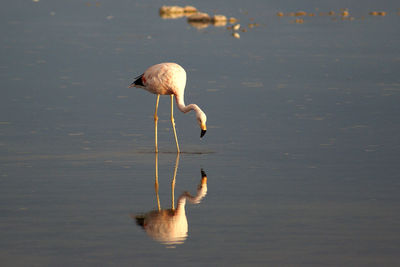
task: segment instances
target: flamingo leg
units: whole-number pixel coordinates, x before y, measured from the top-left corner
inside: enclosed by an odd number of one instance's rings
[[[157,131],[158,123],[158,118],[157,114],[159,101],[160,94],[157,94],[157,97],[155,111],[154,115],[155,131],[155,153],[158,153],[158,139],[157,135],[158,129]]]
[[[171,183],[171,206],[172,210],[175,210],[174,201],[174,194],[176,181],[176,177],[179,163],[179,153],[177,153],[175,166],[174,171],[173,179]]]
[[[177,153],[181,153],[180,152],[177,136],[175,127],[175,123],[173,115],[173,96],[175,96],[171,94],[171,121],[173,128],[175,140],[176,141]]]

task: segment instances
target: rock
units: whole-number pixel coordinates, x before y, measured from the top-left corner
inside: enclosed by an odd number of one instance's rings
[[[207,13],[199,12],[188,17],[188,22],[205,22],[209,23],[211,22],[211,18]]]

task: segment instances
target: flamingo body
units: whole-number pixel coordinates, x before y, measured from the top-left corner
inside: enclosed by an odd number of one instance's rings
[[[154,94],[167,95],[172,95],[179,96],[183,97],[186,83],[186,73],[184,69],[179,65],[175,63],[161,63],[150,67],[141,75],[136,79],[134,83],[136,87],[142,88]]]
[[[173,116],[173,99],[174,95],[179,110],[184,113],[194,110],[196,114],[197,121],[201,129],[201,133],[200,137],[203,137],[206,132],[206,121],[207,119],[205,113],[195,104],[190,104],[186,106],[184,102],[184,93],[186,82],[186,72],[179,64],[167,62],[169,63],[162,63],[151,66],[141,75],[135,78],[134,82],[128,87],[136,87],[145,89],[149,92],[157,95],[156,108],[154,116],[155,124],[155,152],[158,152],[157,137],[157,120],[158,122],[157,112],[160,95],[171,95],[171,122],[173,126],[176,144],[178,153],[180,152],[175,128],[175,124]]]

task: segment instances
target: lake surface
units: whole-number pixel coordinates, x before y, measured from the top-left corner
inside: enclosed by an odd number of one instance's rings
[[[233,31],[232,25],[192,27],[185,17],[175,19],[161,18],[158,10],[166,2],[160,1],[7,1],[2,4],[0,30],[0,266],[269,266],[398,266],[400,249],[400,118],[400,7],[396,1],[324,1],[210,1],[194,2],[172,1],[171,5],[193,5],[204,12],[238,18],[241,28]],[[178,162],[169,117],[169,97],[161,97],[159,112],[159,156],[154,155],[154,109],[156,97],[141,89],[127,88],[133,79],[154,63],[176,61],[187,70],[186,104],[196,103],[207,113],[208,132],[202,140],[193,112],[184,115],[175,108],[175,120],[182,153]],[[199,198],[196,204],[186,200],[187,235],[171,241],[161,240],[137,223],[139,217],[151,212],[159,214],[175,205],[185,191]],[[301,10],[316,16],[287,16]],[[158,179],[159,213],[155,185],[156,173]],[[369,15],[373,11],[385,11],[387,15]],[[208,178],[202,179],[201,168]]]

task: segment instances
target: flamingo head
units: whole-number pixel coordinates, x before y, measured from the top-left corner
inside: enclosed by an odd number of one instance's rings
[[[206,123],[207,118],[204,112],[200,111],[199,113],[198,111],[196,118],[199,125],[201,129],[200,139],[201,138],[205,135],[205,134],[207,130]]]

